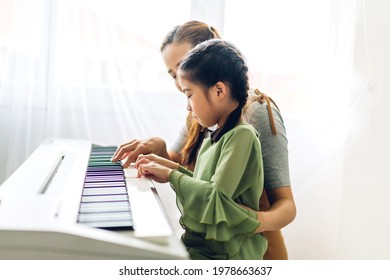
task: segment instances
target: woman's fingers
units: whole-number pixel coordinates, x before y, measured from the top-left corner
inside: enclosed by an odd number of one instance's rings
[[[133,140],[128,143],[122,144],[116,151],[112,157],[112,159],[111,160],[115,162],[119,160],[121,160],[127,157],[130,152],[134,150],[137,146],[138,144],[138,140]]]

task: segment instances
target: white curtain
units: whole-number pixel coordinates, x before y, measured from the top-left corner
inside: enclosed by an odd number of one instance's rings
[[[252,70],[252,86],[257,87],[271,96],[280,107],[286,126],[289,141],[290,173],[298,211],[297,219],[283,231],[288,245],[290,258],[297,259],[315,259],[338,258],[338,230],[340,219],[341,196],[343,189],[343,164],[349,148],[347,142],[350,127],[356,124],[356,119],[351,118],[350,101],[351,97],[353,54],[357,9],[357,1],[311,1],[307,0],[283,1],[250,1],[254,7],[246,9],[238,2],[227,2],[225,36],[238,45],[246,55]],[[246,16],[242,19],[235,16],[245,12]]]
[[[389,1],[337,1],[310,1],[306,0],[288,1],[248,1],[244,6],[238,1],[226,1],[224,36],[237,44],[247,57],[252,69],[252,86],[258,87],[274,98],[281,109],[286,125],[289,142],[291,180],[298,210],[298,215],[294,222],[283,230],[291,259],[390,259],[390,242],[388,238],[390,231],[390,185],[388,181],[389,160],[390,118],[388,109],[390,86],[388,78],[390,62],[390,38],[388,34],[390,5]]]
[[[389,86],[388,80],[390,39],[388,33],[390,23],[387,16],[390,6],[387,1],[341,0],[276,0],[218,1],[211,6],[205,0],[182,1],[138,1],[112,0],[108,1],[66,0],[0,0],[0,183],[15,170],[46,137],[84,138],[96,143],[119,144],[134,138],[161,136],[171,145],[184,121],[186,100],[180,97],[168,76],[159,52],[159,46],[164,36],[173,26],[191,19],[197,19],[209,22],[219,28],[224,38],[230,40],[240,48],[249,62],[251,73],[251,85],[269,94],[278,104],[284,117],[289,143],[291,180],[298,210],[297,220],[283,230],[291,259],[361,259],[390,258],[390,218],[390,189],[386,175],[390,166],[387,159],[390,154],[387,141],[390,137],[387,110]]]
[[[185,119],[185,99],[181,97],[165,69],[159,49],[164,36],[175,26],[189,20],[191,2],[178,0],[160,1],[136,1],[42,0],[36,1],[14,0],[0,0],[0,113],[1,117],[0,160],[0,183],[18,167],[44,139],[50,137],[87,139],[95,143],[110,144],[120,144],[135,138],[143,138],[153,136],[160,136],[167,140],[168,145],[172,144]],[[173,9],[161,13],[166,5],[177,8],[180,13]]]

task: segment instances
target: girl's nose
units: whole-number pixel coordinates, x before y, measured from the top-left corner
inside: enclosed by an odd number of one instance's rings
[[[187,105],[187,110],[191,112],[192,110],[192,109],[189,103]]]

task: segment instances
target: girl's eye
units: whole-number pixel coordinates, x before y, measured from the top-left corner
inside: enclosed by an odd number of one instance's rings
[[[174,75],[170,77],[172,77],[175,81],[177,76],[175,75]]]

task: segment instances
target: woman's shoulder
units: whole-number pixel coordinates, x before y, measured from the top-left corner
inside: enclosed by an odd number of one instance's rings
[[[268,118],[268,106],[269,106],[267,102],[262,103],[256,100],[250,100],[249,103],[250,103],[247,108],[245,114],[245,118],[250,118],[255,115],[259,116],[267,116],[267,120]],[[278,118],[282,119],[282,117],[279,110],[276,105],[272,102],[270,102],[270,104],[272,111],[276,118]]]
[[[244,115],[246,121],[254,127],[260,135],[268,135],[268,134],[272,135],[272,122],[275,126],[276,132],[277,133],[285,134],[285,128],[283,118],[280,112],[276,106],[272,102],[268,105],[267,102],[261,103],[257,101],[252,101],[248,106]],[[271,106],[272,115],[271,116],[267,106]]]

